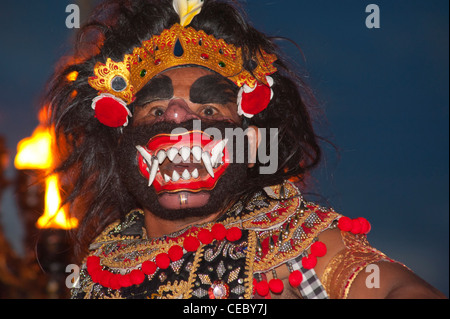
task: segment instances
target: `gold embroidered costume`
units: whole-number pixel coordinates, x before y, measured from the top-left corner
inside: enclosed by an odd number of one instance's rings
[[[255,284],[268,273],[283,265],[287,265],[291,270],[300,270],[303,274],[303,280],[298,288],[303,298],[333,297],[345,298],[356,274],[369,263],[389,258],[369,246],[364,235],[354,236],[343,231],[343,239],[347,249],[335,256],[325,271],[322,285],[312,268],[308,269],[301,263],[319,234],[328,229],[336,227],[340,215],[333,211],[304,201],[300,193],[294,185],[288,182],[283,185],[267,188],[262,192],[258,193],[247,203],[237,202],[218,222],[227,228],[238,227],[242,232],[242,236],[237,240],[231,241],[226,238],[201,245],[193,252],[184,252],[183,257],[165,269],[156,269],[153,274],[145,276],[142,283],[114,289],[102,286],[102,279],[96,284],[92,279],[85,263],[82,269],[81,288],[73,290],[73,298],[154,298],[158,299],[199,298],[259,298]],[[99,256],[102,269],[115,274],[125,275],[142,268],[145,261],[154,260],[159,254],[168,252],[174,244],[179,244],[188,236],[197,236],[201,229],[210,230],[216,223],[212,223],[186,229],[162,238],[152,240],[147,238],[143,222],[143,211],[137,210],[129,213],[124,221],[112,224],[92,243],[90,256]],[[314,285],[314,293],[306,293]]]

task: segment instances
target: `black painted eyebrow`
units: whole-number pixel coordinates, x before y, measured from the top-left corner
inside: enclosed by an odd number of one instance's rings
[[[191,87],[190,92],[190,98],[191,102],[201,104],[213,103],[216,104],[226,104],[232,102],[236,102],[237,100],[238,87],[232,82],[217,74],[212,74],[201,77],[195,81]]]
[[[159,100],[167,100],[171,99],[174,95],[174,90],[171,78],[167,76],[163,75],[159,75],[151,79],[136,95],[136,99],[135,104],[138,106],[142,106],[151,102]]]

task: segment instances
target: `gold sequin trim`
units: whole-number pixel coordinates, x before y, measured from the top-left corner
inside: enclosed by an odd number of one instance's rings
[[[196,251],[195,255],[192,268],[190,271],[190,275],[188,281],[188,289],[184,297],[184,299],[188,299],[192,298],[192,294],[197,275],[196,273],[199,266],[201,260],[204,254],[204,245],[203,245]]]
[[[347,299],[351,287],[356,277],[367,265],[384,260],[393,261],[382,253],[369,245],[368,241],[364,235],[355,235],[349,232],[341,232],[343,241],[346,248],[334,256],[328,264],[322,276],[321,281],[331,299]]]
[[[245,274],[245,278],[244,280],[246,289],[244,296],[245,299],[251,299],[253,294],[253,282],[254,264],[256,253],[256,244],[257,236],[254,231],[249,231],[248,240],[248,247],[246,259]]]
[[[254,269],[255,272],[265,272],[275,268],[287,261],[298,256],[309,247],[320,233],[329,228],[333,221],[337,219],[340,215],[332,211],[329,211],[324,219],[320,220],[309,228],[309,233],[302,232],[304,236],[300,239],[293,238],[295,233],[296,235],[298,229],[304,225],[306,219],[310,217],[313,212],[309,212],[298,221],[295,228],[291,228],[286,236],[283,240],[283,243],[293,242],[290,248],[284,251],[280,251],[283,249],[283,245],[279,243],[274,243],[273,247],[266,253],[262,259],[255,262]],[[272,232],[267,235],[271,237],[274,234],[280,233],[283,229],[277,229],[276,232]]]

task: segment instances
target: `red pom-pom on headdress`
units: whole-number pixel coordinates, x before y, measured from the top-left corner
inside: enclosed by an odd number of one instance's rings
[[[122,100],[118,98],[111,94],[104,93],[93,99],[92,103],[92,107],[95,111],[95,117],[103,124],[107,126],[115,128],[123,126],[127,126],[128,122],[128,116],[132,116],[132,115],[128,108],[126,103]]]
[[[238,114],[243,115],[248,118],[252,118],[253,116],[261,112],[267,108],[274,94],[271,88],[274,82],[270,76],[266,77],[268,85],[257,83],[254,88],[250,88],[249,86],[245,85],[240,89],[238,96]]]

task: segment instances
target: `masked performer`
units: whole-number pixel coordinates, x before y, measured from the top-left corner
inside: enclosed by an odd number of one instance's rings
[[[321,154],[308,111],[312,100],[311,90],[289,68],[271,39],[253,28],[239,9],[225,1],[205,0],[143,0],[135,1],[107,2],[98,8],[91,21],[80,32],[74,61],[53,77],[48,96],[52,121],[61,144],[62,163],[57,170],[73,185],[66,200],[72,203],[72,210],[83,214],[78,234],[80,252],[84,255],[79,288],[73,290],[73,298],[281,298],[436,297],[438,293],[402,265],[395,262],[369,245],[366,238],[371,226],[365,218],[349,218],[308,201],[302,195],[296,185],[301,185],[310,170],[318,164]],[[364,270],[369,265],[376,265],[380,275],[372,281]]]

